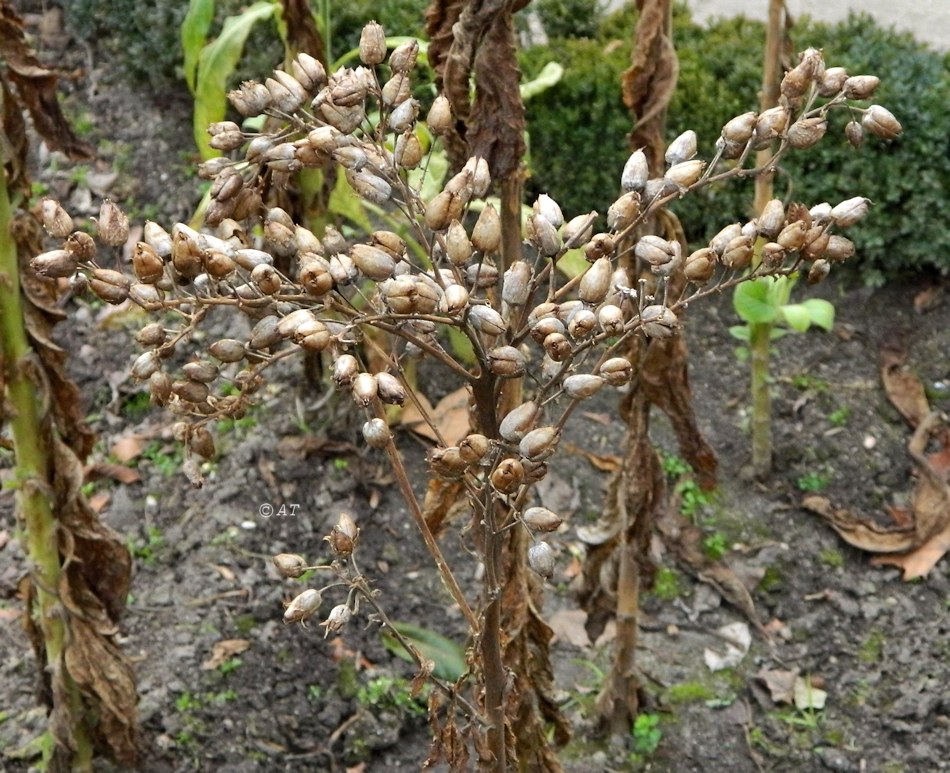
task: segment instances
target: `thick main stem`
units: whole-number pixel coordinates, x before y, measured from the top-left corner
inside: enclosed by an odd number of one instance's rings
[[[24,327],[20,294],[16,244],[11,233],[12,215],[8,189],[0,155],[0,354],[11,412],[10,419],[16,458],[18,483],[17,502],[26,531],[26,541],[37,608],[29,612],[37,621],[44,641],[46,663],[55,679],[62,679],[63,692],[53,689],[52,695],[65,694],[69,706],[59,713],[73,720],[68,728],[71,758],[69,762],[73,770],[91,770],[93,749],[83,710],[79,688],[63,666],[64,653],[68,638],[66,618],[55,592],[60,583],[62,568],[58,544],[56,522],[49,496],[49,455],[39,418],[35,386],[29,376],[28,362],[31,352]]]

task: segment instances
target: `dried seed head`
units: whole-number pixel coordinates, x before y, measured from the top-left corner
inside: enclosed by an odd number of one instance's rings
[[[585,259],[592,263],[598,259],[611,256],[615,245],[615,241],[612,235],[604,233],[600,233],[593,236],[584,249]]]
[[[723,128],[721,134],[722,139],[739,147],[740,149],[745,146],[752,137],[755,131],[758,115],[753,112],[748,112],[733,118],[726,123]]]
[[[784,224],[786,215],[784,207],[780,199],[772,199],[766,203],[756,221],[757,234],[767,239],[774,239],[781,230]]]
[[[805,236],[808,230],[808,226],[803,220],[795,220],[786,225],[779,234],[776,240],[780,245],[788,251],[793,252],[799,251],[805,243]]]
[[[844,201],[835,206],[831,211],[830,215],[836,226],[842,228],[848,227],[860,221],[867,213],[870,200],[863,197],[855,197]]]
[[[172,392],[178,396],[181,400],[189,403],[200,404],[205,403],[209,395],[210,391],[207,385],[200,382],[189,380],[180,380],[172,383]]]
[[[607,222],[609,230],[616,233],[625,229],[634,223],[640,214],[640,194],[636,192],[628,192],[619,198],[608,208],[607,217]],[[565,234],[565,241],[568,241]]]
[[[469,158],[462,170],[467,171],[470,175],[472,191],[475,197],[483,197],[489,190],[491,182],[490,170],[487,159],[481,156]]]
[[[41,276],[52,278],[61,278],[73,276],[78,268],[78,262],[72,253],[64,249],[57,249],[38,255],[31,260],[31,266],[34,271]]]
[[[124,245],[129,235],[129,225],[128,218],[116,204],[109,199],[105,199],[101,205],[97,223],[100,241],[109,246],[116,247]]]
[[[264,85],[270,96],[270,105],[278,110],[287,114],[293,114],[309,96],[300,84],[287,74],[275,70],[274,77],[265,78]],[[279,75],[287,76],[288,81],[296,85],[296,88],[288,85]]]
[[[283,338],[278,329],[280,318],[273,316],[267,316],[257,322],[251,331],[248,342],[248,348],[255,350],[261,350],[269,348],[280,342]]]
[[[279,573],[286,578],[298,578],[306,572],[307,568],[307,562],[301,555],[282,553],[274,556],[272,560]]]
[[[789,109],[783,106],[777,106],[764,111],[758,116],[755,126],[755,149],[762,149],[766,147],[775,139],[781,136],[786,130],[788,126],[790,115]]]
[[[790,146],[797,149],[806,149],[817,144],[826,133],[828,126],[826,119],[819,117],[812,117],[797,121],[789,127],[787,135]]]
[[[164,343],[167,337],[166,331],[160,322],[153,322],[142,328],[135,336],[137,342],[143,346],[148,347],[157,347]]]
[[[458,220],[462,215],[466,202],[464,197],[457,193],[448,190],[444,190],[431,199],[425,209],[425,220],[427,227],[434,231],[440,231],[446,229],[454,220]]]
[[[830,97],[834,96],[842,91],[849,76],[845,68],[839,67],[826,68],[819,83],[818,90],[819,95],[823,97]]]
[[[204,425],[200,425],[193,428],[188,437],[187,445],[189,450],[193,453],[205,459],[211,459],[215,454],[215,446],[213,438],[209,430]]]
[[[610,261],[606,256],[596,260],[581,277],[578,293],[579,299],[596,306],[603,301],[610,287],[610,282],[613,271]]]
[[[802,249],[802,257],[808,260],[813,260],[823,255],[832,235],[823,226],[814,226],[806,232]]]
[[[356,375],[352,382],[352,391],[354,399],[360,407],[368,407],[378,395],[378,384],[374,374],[363,372]]]
[[[89,282],[90,290],[102,300],[110,304],[116,305],[125,301],[129,297],[130,280],[121,272],[109,269],[94,269]]]
[[[556,450],[560,437],[560,430],[554,426],[538,427],[526,433],[519,443],[519,453],[525,458],[532,461],[542,461],[550,457]]]
[[[615,357],[607,360],[598,368],[598,373],[608,385],[617,387],[622,386],[629,382],[633,372],[633,368],[630,362],[626,358],[620,357]]]
[[[461,476],[469,464],[461,456],[460,450],[456,445],[446,448],[437,447],[430,450],[427,456],[428,461],[433,471],[442,478],[455,479]]]
[[[817,284],[825,279],[828,275],[830,271],[830,262],[824,259],[818,259],[813,262],[807,275],[806,280],[809,285]]]
[[[418,40],[412,39],[395,48],[389,58],[389,66],[394,73],[408,73],[413,69],[417,61],[419,49]]]
[[[274,295],[280,291],[282,284],[280,274],[271,265],[263,264],[255,267],[251,273],[251,281],[266,295]]]
[[[73,229],[73,224],[72,219],[59,202],[49,198],[43,198],[40,204],[40,208],[41,216],[44,228],[50,236],[60,239],[65,238],[70,234]]]
[[[524,511],[522,516],[522,520],[531,530],[542,532],[552,532],[558,529],[563,522],[562,518],[547,508],[541,507],[531,507]]]
[[[592,374],[575,374],[564,379],[563,384],[563,389],[568,396],[575,399],[585,399],[594,395],[600,390],[604,383],[604,379],[600,376]]]
[[[386,107],[392,108],[403,103],[411,97],[411,85],[409,77],[405,74],[401,73],[395,73],[383,86],[381,94],[382,104]]]
[[[825,248],[822,254],[822,258],[836,262],[840,262],[852,257],[855,253],[855,245],[851,240],[839,235],[831,235]]]
[[[468,307],[469,299],[469,292],[464,286],[456,284],[452,284],[445,289],[439,305],[440,309],[446,313],[454,317],[458,316]]]
[[[556,558],[553,550],[547,542],[540,541],[534,544],[528,550],[528,564],[531,569],[544,578],[550,579],[553,575],[556,564]]]
[[[864,140],[864,131],[861,123],[854,121],[849,121],[845,127],[845,134],[846,138],[851,145],[856,148],[860,146]]]
[[[424,157],[424,153],[421,142],[413,131],[407,131],[397,137],[393,156],[396,164],[405,169],[413,169],[417,167]]]
[[[236,339],[221,339],[211,344],[209,348],[209,353],[218,360],[225,363],[231,363],[240,361],[244,357],[245,351],[243,343]]]
[[[501,222],[497,211],[493,205],[486,204],[479,216],[473,228],[471,239],[472,244],[475,249],[487,254],[497,252],[501,242]]]
[[[783,78],[780,88],[781,93],[787,100],[794,100],[804,95],[812,83],[814,74],[814,65],[811,60],[805,59],[796,66],[787,72]]]
[[[558,318],[554,316],[545,316],[531,324],[530,332],[531,336],[537,343],[541,344],[550,334],[557,333],[563,334],[566,330],[564,323]]]
[[[458,448],[461,457],[468,465],[478,464],[487,454],[491,447],[491,443],[487,437],[481,434],[474,433],[468,435],[460,441]]]
[[[696,155],[697,149],[697,137],[694,131],[688,130],[677,137],[669,146],[666,151],[665,156],[666,163],[671,167],[676,166],[691,159]]]
[[[359,127],[366,117],[365,111],[361,100],[350,106],[341,106],[332,102],[324,102],[320,108],[320,115],[325,121],[345,135],[349,135]]]
[[[442,136],[452,128],[454,122],[450,103],[444,94],[439,94],[433,102],[432,107],[427,115],[426,122],[428,129],[436,136]]]
[[[585,338],[594,332],[598,324],[597,316],[594,312],[587,308],[579,308],[572,313],[568,319],[568,332],[573,339],[577,340]]]
[[[563,214],[560,207],[555,200],[546,194],[541,194],[536,200],[533,206],[533,211],[536,216],[544,218],[556,229],[560,228],[564,222]]]
[[[272,95],[265,85],[253,80],[249,80],[242,83],[239,89],[228,92],[228,99],[238,112],[245,117],[254,117],[263,113],[272,104]]]
[[[617,336],[623,333],[625,321],[622,310],[617,306],[613,304],[604,304],[598,311],[597,315],[600,326],[604,333],[609,336]]]
[[[350,250],[349,255],[360,272],[370,279],[381,281],[389,278],[393,275],[395,268],[395,260],[388,252],[373,246],[362,244],[355,244]]]
[[[872,75],[859,75],[849,77],[845,80],[842,90],[845,97],[849,99],[863,100],[869,98],[873,95],[880,83],[880,79]]]
[[[511,306],[518,307],[525,305],[530,298],[531,284],[534,272],[531,266],[523,261],[514,261],[504,275],[502,297],[505,302]]]
[[[702,248],[697,250],[687,257],[684,266],[684,273],[687,279],[698,284],[703,284],[709,281],[714,273],[717,260],[717,256],[714,250],[708,248]]]
[[[398,134],[400,134],[410,131],[414,126],[419,110],[419,101],[410,98],[402,102],[391,111],[387,120],[389,127]]]
[[[524,437],[535,423],[540,413],[540,409],[536,402],[528,401],[510,411],[502,421],[499,427],[499,435],[508,442],[518,442]]]
[[[545,337],[542,343],[544,349],[548,357],[555,362],[562,362],[568,358],[572,353],[572,347],[570,342],[564,334],[555,332]]]
[[[589,240],[593,232],[593,224],[597,216],[597,211],[593,211],[587,215],[579,215],[573,218],[564,225],[561,229],[561,236],[563,243],[564,249],[572,249],[581,245]]]
[[[152,404],[162,406],[167,405],[171,395],[171,389],[172,383],[171,379],[167,373],[160,371],[156,371],[149,379],[149,391]]]
[[[362,427],[362,433],[365,441],[370,447],[379,449],[387,446],[392,437],[391,431],[385,421],[381,418],[374,418],[365,422]]]
[[[499,275],[498,270],[493,262],[488,261],[468,266],[465,272],[466,282],[474,288],[482,288],[495,287],[498,283]]]
[[[543,257],[552,257],[558,253],[561,248],[561,241],[556,228],[545,218],[533,213],[527,217],[526,239],[535,247]]]
[[[385,32],[382,26],[375,21],[371,21],[364,26],[361,33],[359,47],[359,55],[362,62],[371,67],[381,63],[385,60],[387,49],[386,45]]]
[[[492,336],[502,335],[507,329],[507,325],[504,319],[499,313],[489,306],[479,305],[470,307],[468,318],[473,328],[480,332]]]
[[[864,129],[883,139],[894,139],[902,133],[902,126],[890,111],[878,105],[872,105],[865,111],[861,122]]]
[[[635,246],[634,251],[635,256],[655,267],[663,266],[673,260],[677,252],[672,242],[654,235],[645,235],[639,239]]]
[[[638,191],[642,191],[646,188],[646,183],[649,177],[649,168],[645,153],[641,150],[637,150],[631,154],[624,166],[621,177],[621,186],[624,192]]]
[[[190,380],[202,383],[211,383],[218,377],[218,368],[212,362],[205,360],[197,360],[186,363],[182,368],[183,374]]]
[[[768,242],[762,246],[761,255],[761,262],[763,267],[767,270],[772,271],[781,267],[784,263],[786,256],[786,251],[781,245],[775,242]]]
[[[674,313],[666,307],[661,305],[652,305],[644,308],[641,314],[642,329],[648,338],[669,338],[675,334],[679,326],[678,319]]]
[[[134,380],[143,380],[148,379],[161,368],[161,358],[156,350],[152,350],[143,353],[138,356],[131,367],[130,374]]]
[[[307,589],[294,598],[290,603],[285,611],[283,619],[285,623],[300,622],[302,623],[311,617],[318,611],[322,601],[322,597],[319,591],[314,589]],[[274,560],[282,574],[283,572],[281,565],[276,563],[278,556]],[[284,575],[291,577],[300,575]]]
[[[336,360],[333,367],[332,378],[338,389],[350,389],[359,371],[359,364],[357,360],[353,355],[347,354],[342,354]]]
[[[740,271],[746,269],[751,264],[754,250],[753,245],[753,238],[748,235],[741,235],[732,239],[726,246],[721,258],[723,265],[735,271]]]
[[[146,221],[143,230],[143,240],[148,245],[162,258],[166,260],[172,255],[172,239],[168,232],[158,224],[152,221]]]
[[[310,94],[314,94],[326,84],[327,78],[325,69],[320,61],[305,52],[300,52],[291,63],[291,70],[293,75]]]
[[[325,627],[324,638],[331,632],[339,632],[347,625],[352,618],[352,612],[348,606],[344,604],[340,604],[333,608],[325,621],[321,625]]]
[[[488,352],[489,369],[492,374],[504,378],[517,378],[524,374],[526,367],[526,361],[524,356],[517,348],[510,346],[501,346],[493,349]]]
[[[396,405],[402,405],[406,398],[406,391],[399,379],[387,372],[381,372],[376,374],[376,378],[379,397],[383,402]]]
[[[524,480],[524,466],[520,460],[511,458],[507,458],[499,462],[497,466],[490,476],[490,480],[494,488],[498,491],[504,494],[515,492]]]
[[[338,521],[328,536],[324,538],[329,544],[334,553],[341,557],[349,557],[353,552],[358,541],[360,531],[350,515],[344,512],[339,515]]]

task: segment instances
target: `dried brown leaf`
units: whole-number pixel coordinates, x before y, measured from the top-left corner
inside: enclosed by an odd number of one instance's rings
[[[141,481],[141,474],[135,469],[122,464],[102,463],[97,463],[87,467],[86,472],[86,479],[93,480],[108,478],[128,485]]]
[[[879,366],[882,380],[887,396],[890,401],[912,427],[917,427],[930,411],[930,407],[923,385],[918,377],[907,368],[908,353],[902,341],[895,337],[892,341],[881,346],[879,353]]]
[[[201,664],[202,670],[214,670],[233,657],[246,651],[250,646],[250,641],[243,639],[229,639],[216,641],[212,647],[212,653],[210,658]]]
[[[418,395],[419,403],[436,429],[432,427],[414,403],[407,403],[402,413],[401,420],[402,425],[420,436],[435,442],[443,442],[448,446],[455,445],[470,432],[470,423],[469,408],[471,400],[471,390],[466,386],[458,389],[443,397],[434,408],[422,394]]]
[[[919,578],[926,577],[943,556],[950,552],[950,522],[942,532],[933,536],[922,545],[907,553],[874,557],[871,563],[875,565],[890,565],[898,567],[903,570],[902,580],[907,581]]]
[[[464,484],[460,481],[452,481],[439,478],[430,478],[423,504],[423,515],[430,531],[437,536],[441,534],[446,525],[454,518],[468,511],[468,499]]]
[[[789,704],[793,702],[795,682],[799,675],[799,669],[789,670],[767,670],[763,669],[756,674],[756,678],[768,688],[772,702]]]
[[[593,466],[597,469],[604,472],[615,472],[621,467],[622,459],[618,455],[608,454],[597,454],[589,451],[575,444],[568,442],[562,442],[559,447],[564,451],[584,457]]]

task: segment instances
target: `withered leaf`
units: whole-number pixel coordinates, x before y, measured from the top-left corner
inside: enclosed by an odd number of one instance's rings
[[[214,670],[230,659],[246,651],[250,646],[250,641],[243,639],[229,639],[216,641],[212,647],[212,653],[210,658],[201,664],[202,670]]]

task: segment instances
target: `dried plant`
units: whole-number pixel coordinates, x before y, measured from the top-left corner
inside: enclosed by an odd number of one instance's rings
[[[752,151],[778,139],[774,164],[789,147],[807,147],[821,138],[827,111],[845,107],[863,82],[826,70],[819,51],[807,51],[788,77],[788,103],[763,113],[741,115],[726,125],[710,162],[696,159],[696,136],[689,131],[667,148],[665,173],[651,179],[643,151],[633,152],[619,179],[624,192],[608,210],[604,232],[596,211],[567,219],[548,195],[532,203],[520,258],[499,266],[502,232],[499,213],[485,198],[492,186],[486,159],[473,156],[427,201],[420,194],[427,158],[417,125],[421,109],[409,87],[418,52],[414,40],[387,54],[383,28],[372,22],[363,30],[359,66],[327,74],[318,61],[303,54],[262,83],[246,82],[229,97],[242,116],[269,115],[266,133],[249,133],[230,121],[211,125],[211,145],[228,155],[204,161],[199,172],[213,183],[207,221],[216,233],[201,233],[179,223],[167,230],[150,221],[132,255],[133,278],[105,266],[99,255],[125,243],[129,224],[113,204],[105,202],[97,224],[99,244],[82,230],[67,235],[69,219],[53,201],[44,206],[49,233],[67,237],[62,247],[34,258],[33,268],[48,277],[63,277],[114,305],[129,300],[156,315],[177,314],[180,326],[151,321],[136,337],[145,350],[131,367],[134,377],[148,382],[153,400],[181,418],[175,432],[186,448],[184,473],[200,486],[200,462],[214,453],[211,422],[245,413],[276,363],[309,351],[325,358],[334,383],[365,415],[361,433],[367,445],[384,452],[422,540],[470,632],[469,672],[453,685],[439,680],[430,706],[434,737],[431,758],[467,770],[474,755],[479,769],[504,770],[519,765],[558,769],[543,722],[556,723],[558,743],[567,739],[567,726],[550,696],[549,630],[540,616],[543,582],[555,572],[558,550],[546,537],[563,519],[532,502],[533,485],[546,476],[567,421],[582,402],[606,388],[623,388],[635,374],[631,362],[619,354],[633,337],[662,340],[677,336],[685,306],[752,278],[805,272],[816,281],[850,253],[835,231],[861,217],[863,204],[769,206],[769,217],[727,227],[709,244],[687,255],[678,242],[657,237],[627,238],[669,201],[709,184],[764,171],[745,165]],[[469,506],[459,537],[484,568],[480,589],[467,589],[440,549],[406,469],[386,407],[412,403],[441,442],[426,457],[434,478],[453,482]],[[357,195],[403,219],[405,231],[376,231],[352,242],[330,227],[319,237],[278,208],[261,209],[263,186],[288,186],[295,172],[336,163]],[[390,628],[382,606],[356,563],[359,529],[347,516],[328,537],[340,577],[329,588],[304,590],[286,610],[289,622],[320,616],[325,630],[339,630],[371,609],[373,619]],[[470,393],[471,432],[462,438],[445,438],[405,369],[418,358],[435,364]],[[189,343],[212,309],[226,307],[255,321],[248,337]],[[890,137],[901,129],[886,109],[852,108],[868,131]],[[425,118],[430,132],[439,138],[455,126],[448,98],[439,95]],[[447,328],[468,339],[475,364],[465,364],[443,345]],[[583,271],[567,278],[558,266],[569,250],[581,250],[587,262]],[[276,558],[284,575],[300,574],[307,562],[291,554]],[[633,256],[650,269],[633,282],[620,261]],[[321,600],[340,582],[349,590],[327,614]],[[767,239],[766,258],[750,273],[754,240]],[[187,351],[195,357],[175,372],[173,354]],[[502,627],[501,607],[527,634]],[[416,653],[421,678],[431,678],[431,665]],[[503,408],[512,392],[522,395],[515,407]],[[525,642],[516,657],[509,652],[513,641]]]

